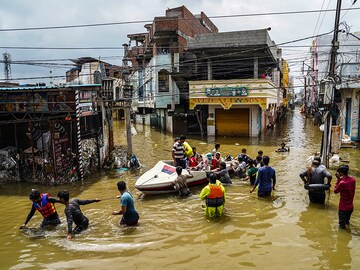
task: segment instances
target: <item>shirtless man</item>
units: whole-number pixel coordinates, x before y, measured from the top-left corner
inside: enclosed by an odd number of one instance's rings
[[[176,167],[177,177],[172,183],[173,187],[178,191],[180,197],[185,197],[191,194],[191,192],[188,187],[186,181],[188,178],[192,178],[194,177],[190,170],[188,170],[186,171],[190,174],[187,175],[187,174],[182,175],[182,168],[183,167],[180,166]]]

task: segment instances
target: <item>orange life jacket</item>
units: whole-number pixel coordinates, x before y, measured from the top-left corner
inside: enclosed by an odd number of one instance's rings
[[[216,207],[220,206],[224,204],[224,194],[221,188],[221,185],[215,185],[209,184],[210,192],[206,199],[206,205],[209,207]]]
[[[47,198],[49,197],[49,194],[45,194],[47,193],[39,195],[41,196],[41,205],[35,202],[33,204],[36,210],[37,210],[41,213],[44,218],[46,218],[56,213],[56,209],[54,204],[49,202],[48,202]]]

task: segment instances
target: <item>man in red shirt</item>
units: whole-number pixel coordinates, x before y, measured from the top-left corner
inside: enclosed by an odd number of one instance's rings
[[[340,193],[339,209],[338,213],[339,219],[339,224],[341,228],[345,229],[347,224],[349,226],[349,221],[354,208],[353,203],[354,196],[356,187],[356,181],[354,177],[348,175],[349,166],[345,165],[341,165],[337,170],[335,176],[337,177],[337,181],[335,185],[334,192],[335,194]]]

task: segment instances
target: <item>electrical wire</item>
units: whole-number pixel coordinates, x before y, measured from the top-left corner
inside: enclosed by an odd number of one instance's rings
[[[320,10],[321,10],[319,14],[316,22],[315,27],[313,34],[314,35],[315,35],[319,20],[320,19],[323,8],[323,6],[325,2],[325,0],[323,0]]]
[[[276,44],[268,46],[263,46],[259,48],[251,49],[238,52],[233,52],[225,54],[222,54],[214,56],[203,57],[197,60],[201,61],[216,58],[227,56],[233,56],[238,54],[243,55],[243,54],[257,51],[269,48],[275,48],[282,45],[294,43],[305,40],[307,40],[315,37],[313,36],[309,36],[311,37],[307,37],[293,40],[280,43],[281,44]],[[55,76],[46,76],[36,77],[36,79],[57,78],[63,78],[67,76],[57,76],[53,75]],[[12,80],[28,80],[35,79],[35,76],[34,78],[28,77],[30,78],[23,78],[9,79]],[[190,63],[194,61],[192,60],[185,60],[183,61],[179,61],[179,64],[188,63]],[[316,36],[322,36],[327,35],[333,32],[333,30],[330,31]],[[168,64],[164,64],[166,65],[162,65],[165,67],[169,66]],[[220,60],[218,61],[222,61],[224,60]],[[150,67],[151,69],[151,66],[147,66]]]
[[[76,28],[95,27],[104,26],[123,25],[134,24],[145,23],[149,23],[154,21],[149,19],[149,20],[126,21],[120,22],[99,23],[89,24],[68,25],[56,26],[29,27],[11,28],[6,28],[0,29],[0,32],[23,31],[38,30],[66,29]],[[310,10],[296,11],[274,12],[258,13],[244,14],[220,15],[208,16],[208,18],[213,19],[233,18],[240,17],[250,17],[280,15],[306,14],[308,13],[331,12],[337,11],[334,9],[328,9],[326,10]],[[166,18],[162,18],[163,21],[168,20],[175,20],[172,18],[168,18],[164,17]],[[350,8],[347,10],[356,10],[360,9],[360,8]],[[191,20],[184,18],[176,18],[179,20]]]
[[[175,93],[160,92],[155,95],[151,95],[151,98],[162,98],[175,96],[183,96],[187,97],[191,94],[204,94],[204,90],[197,91],[193,91],[182,93],[183,92]],[[264,87],[254,87],[249,90],[252,91],[258,91],[269,90],[284,89],[279,87],[274,88]],[[146,99],[150,99],[145,96],[143,97],[122,98],[125,101],[136,101],[141,98]],[[360,79],[356,78],[348,79],[342,81],[342,84],[347,83],[356,82],[360,82]],[[232,80],[232,84],[237,84],[244,85],[249,84],[240,79],[238,80]],[[293,85],[287,89],[303,88],[305,85]],[[115,101],[112,99],[103,99],[101,100],[97,100],[97,102],[104,102]],[[38,106],[39,102],[30,101],[26,101],[26,104],[34,104]],[[44,104],[56,104],[60,102],[43,101]],[[0,98],[0,104],[5,104],[10,102]],[[320,82],[316,82],[310,86],[316,87],[320,86]],[[16,104],[22,104],[25,102],[15,101],[11,101],[11,103]],[[53,114],[59,114],[64,113],[64,111],[57,111]],[[74,104],[74,101],[61,102],[64,103]],[[245,96],[237,96],[236,98],[245,98]],[[60,88],[59,91],[64,90],[64,88]],[[35,93],[39,89],[35,89],[34,88]],[[52,88],[48,90],[57,90]],[[32,110],[27,112],[33,112]],[[47,90],[45,89],[40,89],[41,90]],[[188,81],[183,81],[186,82]]]

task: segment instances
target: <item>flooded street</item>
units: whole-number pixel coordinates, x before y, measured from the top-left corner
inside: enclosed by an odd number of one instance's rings
[[[33,185],[25,184],[3,184],[0,189],[1,206],[0,213],[0,262],[0,269],[154,269],[158,268],[187,269],[193,268],[226,269],[360,269],[360,193],[355,194],[355,207],[349,231],[339,230],[337,211],[339,196],[333,193],[334,178],[328,207],[309,204],[308,196],[298,175],[306,167],[308,157],[320,149],[321,134],[318,128],[296,111],[287,115],[282,124],[257,139],[218,138],[217,142],[221,143],[220,151],[224,157],[228,154],[236,157],[244,146],[250,156],[254,158],[260,149],[270,157],[270,165],[275,168],[277,175],[277,188],[271,199],[258,199],[256,193],[250,194],[250,185],[235,178],[233,186],[227,186],[226,216],[218,220],[208,220],[204,217],[199,196],[201,188],[192,189],[194,195],[186,199],[180,199],[175,194],[151,196],[144,196],[134,188],[135,180],[160,159],[171,159],[173,137],[156,131],[150,127],[136,126],[137,135],[133,137],[134,152],[146,167],[136,173],[130,172],[114,173],[110,175],[99,173],[81,182],[59,187],[34,186],[44,192],[48,192],[55,196],[60,189],[69,189],[71,198],[75,196],[81,199],[101,198],[105,201],[80,207],[90,221],[89,229],[71,241],[66,240],[67,231],[63,205],[56,205],[63,223],[58,229],[43,234],[34,232],[23,233],[17,229],[24,221],[31,207],[28,195]],[[119,216],[112,216],[111,211],[120,209],[119,200],[109,199],[118,195],[116,183],[120,179],[126,181],[135,199],[135,205],[140,215],[139,227],[125,228],[118,226]],[[341,156],[350,162],[350,174],[360,180],[360,149],[341,149]],[[214,142],[191,137],[187,141],[201,153],[212,152]],[[124,122],[116,122],[114,126],[115,145],[126,145]],[[27,226],[36,228],[42,219],[38,211]],[[275,153],[281,142],[285,142],[292,150],[288,153]]]

